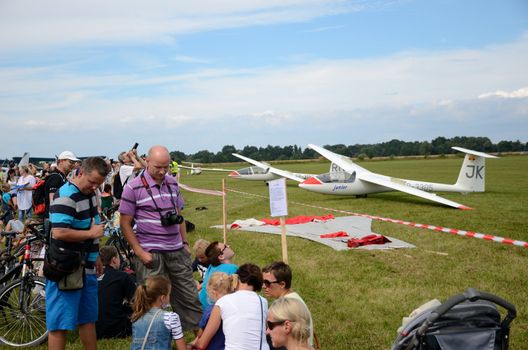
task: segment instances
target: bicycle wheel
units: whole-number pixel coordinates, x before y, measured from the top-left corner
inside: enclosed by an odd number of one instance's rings
[[[128,244],[124,239],[119,237],[113,236],[108,239],[105,244],[106,246],[110,246],[110,245],[114,246],[117,250],[121,261],[120,266],[120,270],[128,269],[132,269],[132,264],[130,258],[130,249],[128,248]]]
[[[45,283],[39,279],[30,276],[12,282],[3,289],[0,293],[0,342],[13,347],[35,346],[42,343],[47,339],[45,295]]]

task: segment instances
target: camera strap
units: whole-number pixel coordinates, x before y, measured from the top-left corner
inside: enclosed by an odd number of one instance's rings
[[[161,220],[162,218],[162,214],[161,210],[158,206],[153,196],[152,191],[144,175],[144,173],[143,172],[140,176],[142,183],[153,202],[159,214]],[[171,202],[176,213],[178,213],[178,212],[175,205],[172,191],[169,184],[167,182],[167,187],[170,194],[171,200]],[[161,195],[161,185],[160,187],[160,197]]]

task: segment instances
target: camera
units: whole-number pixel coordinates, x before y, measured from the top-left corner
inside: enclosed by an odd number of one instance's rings
[[[170,226],[183,223],[184,219],[182,215],[177,214],[176,211],[170,211],[165,214],[160,216],[162,226],[167,227],[165,226]]]

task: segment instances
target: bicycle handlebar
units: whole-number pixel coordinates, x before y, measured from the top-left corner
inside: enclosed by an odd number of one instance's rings
[[[12,231],[2,231],[1,233],[0,231],[0,235],[3,237],[14,237],[19,234],[20,234],[20,232]]]

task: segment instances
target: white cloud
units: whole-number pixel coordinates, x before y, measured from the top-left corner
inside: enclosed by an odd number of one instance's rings
[[[487,93],[482,94],[477,97],[480,99],[488,98],[492,97],[509,98],[527,98],[528,96],[528,87],[526,87],[513,91],[508,92],[506,91],[498,91]]]
[[[17,49],[69,44],[78,45],[91,42],[106,43],[122,43],[171,42],[178,36],[184,34],[226,28],[304,21],[317,17],[352,11],[358,11],[365,7],[362,1],[328,0],[285,0],[169,1],[165,0],[139,1],[118,0],[110,1],[98,0],[84,1],[51,0],[43,2],[28,0],[2,2],[0,14],[0,50],[5,51]]]
[[[308,30],[306,30],[303,32],[309,33],[313,33],[329,31],[345,28],[344,27],[343,25],[334,25],[336,26],[331,26],[319,27]]]

